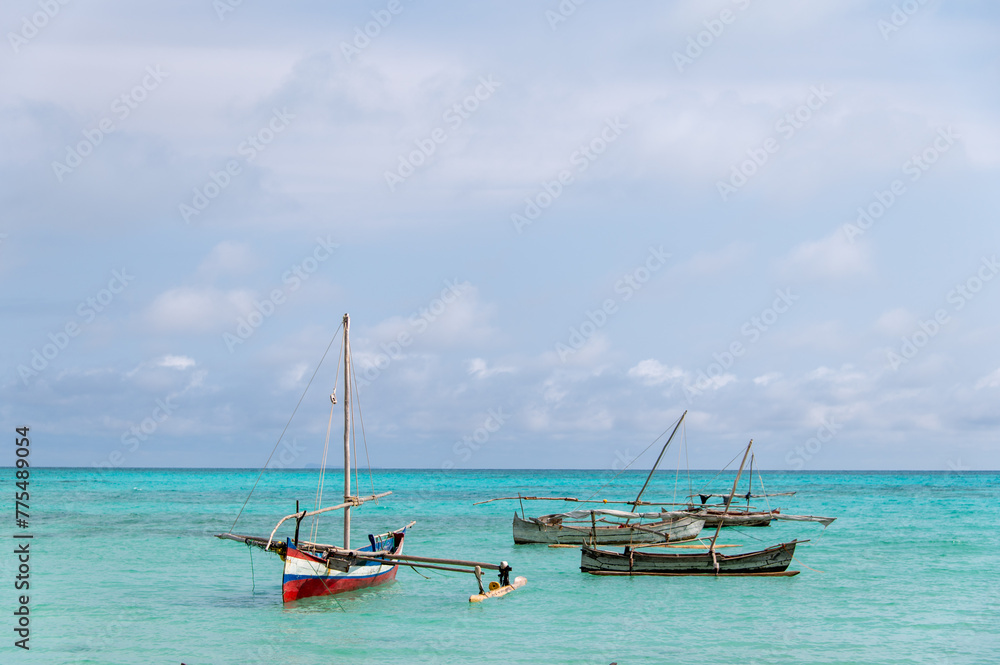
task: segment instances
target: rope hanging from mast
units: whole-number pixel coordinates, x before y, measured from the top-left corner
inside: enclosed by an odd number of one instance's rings
[[[361,424],[363,444],[366,455],[366,461],[370,478],[372,494],[375,494],[373,477],[367,445],[363,420],[363,416],[357,384],[356,373],[352,365],[352,374],[354,382],[355,397],[358,404],[358,415],[360,424]],[[357,463],[356,446],[355,449],[356,469]],[[356,485],[358,484],[356,475]]]
[[[610,485],[623,473],[654,445],[676,425],[672,424],[652,441],[642,452],[627,464],[607,482],[590,495],[587,500],[593,499],[593,497],[598,495],[601,491]]]
[[[322,498],[325,481],[325,477],[333,415],[336,402],[335,394],[331,394],[331,409],[330,414],[321,463],[316,497],[316,501],[314,510],[319,510],[322,506]],[[318,530],[319,514],[313,517],[310,534],[310,540],[315,542]]]
[[[704,489],[708,487],[708,485],[712,483],[712,481],[728,469],[728,467],[741,455],[738,452],[724,467],[711,478],[702,485],[697,494],[702,494]],[[693,492],[691,496],[694,496]]]
[[[356,428],[354,425],[354,405],[352,405],[352,410],[351,415],[352,425],[351,434],[353,450],[354,472],[355,476],[354,491],[360,494],[360,486],[358,478],[358,460],[356,440]],[[355,384],[354,389],[354,400],[360,414],[360,407],[358,395]],[[352,379],[353,377],[353,366],[352,368]]]
[[[293,411],[274,446],[265,463],[261,468],[255,481],[246,499],[243,503],[235,519],[228,532],[231,534],[258,484],[264,471],[272,458],[297,411],[324,361],[327,354],[337,337],[337,334],[341,331],[339,326],[336,332],[335,332],[308,382]]]

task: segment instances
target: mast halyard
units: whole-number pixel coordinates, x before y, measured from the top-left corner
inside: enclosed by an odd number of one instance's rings
[[[350,452],[350,377],[351,357],[349,343],[349,315],[345,313],[343,319],[344,335],[343,339],[345,367],[344,380],[344,477],[344,502],[348,504],[352,500],[351,491],[350,468],[351,457]],[[344,548],[350,550],[350,505],[344,508]]]
[[[632,510],[634,513],[640,503],[641,497],[652,478],[663,456],[686,415],[687,410],[685,410],[671,433],[654,464],[644,484],[640,490],[635,501],[632,504]]]
[[[735,479],[733,487],[726,501],[722,517],[719,521],[714,535],[713,535],[709,549],[714,559],[715,548],[715,544],[725,520],[725,515],[729,513],[730,504],[736,492],[741,475],[752,447],[753,440],[751,439],[748,445]],[[718,569],[718,565],[716,562],[716,569]]]

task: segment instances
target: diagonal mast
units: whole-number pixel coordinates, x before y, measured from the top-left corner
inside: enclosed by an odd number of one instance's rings
[[[723,513],[720,519],[715,533],[712,539],[709,551],[714,555],[715,544],[724,522],[726,514],[728,514],[730,505],[737,489],[739,480],[752,446],[753,441],[751,438],[744,455],[731,492],[728,497]]]
[[[644,484],[638,494],[636,500],[632,504],[632,511],[634,512],[639,504],[642,495],[654,474],[664,454],[681,424],[688,410],[685,410],[665,444],[651,470]]]
[[[343,339],[345,364],[344,383],[344,502],[348,503],[352,500],[351,491],[350,468],[351,457],[350,452],[350,378],[351,357],[349,343],[349,315],[345,313],[343,319],[344,334]],[[350,515],[351,505],[344,507],[344,548],[350,550]]]

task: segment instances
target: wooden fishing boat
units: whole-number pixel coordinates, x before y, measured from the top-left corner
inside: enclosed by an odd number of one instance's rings
[[[401,562],[408,566],[475,574],[480,593],[484,592],[482,581],[482,569],[500,570],[498,565],[481,562],[402,555],[406,533],[414,522],[395,530],[380,534],[369,534],[365,546],[351,548],[351,511],[365,503],[389,496],[391,491],[361,497],[353,493],[351,479],[351,444],[352,424],[351,391],[353,373],[349,337],[349,315],[343,317],[343,337],[342,358],[344,366],[344,502],[333,506],[322,508],[323,489],[334,407],[337,403],[336,393],[331,394],[331,409],[317,490],[315,511],[301,510],[296,500],[296,512],[282,518],[266,538],[231,533],[240,515],[226,534],[217,534],[218,538],[241,542],[279,555],[283,562],[282,601],[289,602],[310,597],[332,595],[386,584],[394,580]],[[322,513],[343,510],[343,547],[315,542],[318,526],[316,519]],[[289,520],[294,520],[294,537],[276,538],[277,530]],[[307,516],[313,518],[310,540],[300,539],[300,525]]]
[[[582,547],[581,571],[593,574],[654,575],[740,575],[785,573],[792,560],[796,544],[803,541],[789,541],[759,551],[728,555],[719,552],[673,553],[646,552],[629,548],[623,553],[601,550],[586,546]]]
[[[701,517],[678,511],[665,511],[645,513],[635,513],[639,505],[678,505],[643,502],[641,498],[654,475],[663,456],[681,425],[687,412],[686,410],[675,424],[635,500],[629,501],[615,501],[586,499],[582,501],[573,497],[539,497],[531,496],[501,497],[478,502],[474,506],[495,501],[516,499],[521,502],[522,512],[520,518],[515,511],[512,527],[514,544],[580,544],[587,542],[603,545],[670,542],[693,539],[697,537],[705,523]],[[524,516],[523,503],[536,500],[610,504],[631,504],[631,512],[605,509],[581,510],[531,517]]]
[[[802,521],[820,522],[827,527],[835,518],[801,515],[782,514],[779,508],[760,510],[750,505],[751,499],[760,498],[766,499],[781,496],[794,496],[796,491],[753,494],[753,471],[754,459],[752,455],[750,459],[749,490],[739,498],[747,500],[745,506],[732,506],[734,495],[703,493],[688,495],[689,501],[696,497],[700,498],[700,506],[692,501],[681,511],[705,520],[705,526],[709,528],[720,526],[725,527],[765,527],[770,525],[773,520]],[[719,498],[723,501],[719,503],[708,503],[711,498]]]
[[[322,555],[301,550],[289,539],[286,545],[282,589],[283,601],[288,602],[302,598],[340,593],[384,584],[395,579],[399,567],[394,559],[386,562],[370,561],[360,558],[369,553],[373,556],[389,556],[401,554],[405,529],[373,537],[377,545],[369,545],[347,554],[333,550]]]
[[[593,545],[581,547],[581,572],[602,575],[793,575],[798,571],[787,572],[797,543],[806,541],[789,541],[758,551],[726,555],[716,551],[716,541],[723,525],[721,520],[717,525],[710,543],[704,552],[678,553],[663,553],[641,552],[632,547],[626,547],[623,553],[597,549]],[[724,511],[728,511],[752,445],[752,439],[747,447]]]
[[[741,508],[730,508],[731,513],[717,508],[699,507],[693,507],[682,511],[705,521],[705,526],[709,528],[717,526],[721,523],[721,527],[760,527],[769,526],[772,521],[786,521],[817,522],[827,526],[837,518],[819,516],[784,514],[778,509],[767,511],[754,511]]]
[[[780,510],[764,511],[748,511],[737,508],[728,512],[716,508],[698,507],[692,507],[682,510],[685,512],[704,521],[706,527],[717,527],[720,523],[724,527],[732,527],[736,526],[747,527],[764,527],[769,526],[772,520],[779,514]]]
[[[560,514],[546,515],[537,518],[521,519],[515,512],[513,520],[513,535],[515,544],[543,543],[548,544],[580,544],[591,542],[602,545],[626,545],[634,543],[658,543],[682,541],[696,538],[704,525],[704,520],[689,515],[672,513],[637,513],[613,510],[578,510]],[[629,520],[638,520],[635,524]]]

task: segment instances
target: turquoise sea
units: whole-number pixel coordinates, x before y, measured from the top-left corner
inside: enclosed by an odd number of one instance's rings
[[[768,528],[724,529],[721,541],[755,548],[796,537],[812,539],[797,549],[793,578],[611,578],[579,573],[579,550],[512,545],[511,520],[517,501],[473,506],[474,501],[515,493],[587,497],[609,479],[608,471],[454,471],[375,470],[374,488],[394,494],[353,512],[355,541],[417,520],[406,539],[407,554],[510,562],[516,575],[526,575],[528,586],[500,599],[469,605],[476,584],[471,576],[401,568],[395,583],[377,589],[283,605],[280,596],[281,563],[276,556],[210,536],[228,530],[257,474],[256,470],[149,470],[31,469],[30,652],[14,648],[16,556],[10,546],[0,558],[4,608],[0,622],[0,663],[181,663],[298,664],[341,663],[674,663],[711,664],[854,663],[1000,663],[1000,477],[999,473],[763,472],[766,489],[799,493],[770,500],[785,512],[838,517],[831,526],[785,522]],[[306,506],[314,501],[317,470],[267,471],[235,532],[265,535],[301,499]],[[627,499],[642,484],[643,471],[621,475],[602,496]],[[659,474],[645,497],[669,501],[676,493],[673,473]],[[715,472],[682,476],[677,496],[699,489]],[[340,517],[321,522],[321,541],[340,542]],[[538,502],[525,508],[536,515],[571,508],[572,504]],[[13,470],[5,469],[2,492],[12,497]],[[341,476],[330,472],[326,495],[336,495]],[[4,521],[4,538],[12,544],[13,516]],[[362,492],[372,484],[362,472]]]

